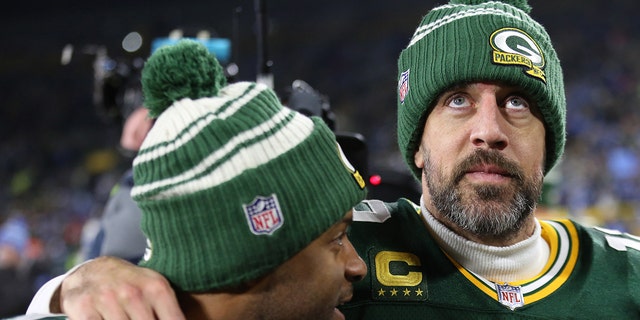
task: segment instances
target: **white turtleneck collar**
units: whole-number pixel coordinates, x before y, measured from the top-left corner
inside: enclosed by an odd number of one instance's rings
[[[542,271],[548,260],[550,251],[549,246],[541,236],[541,225],[536,218],[534,233],[531,237],[513,245],[502,247],[489,246],[470,241],[455,233],[434,218],[432,214],[427,211],[421,198],[421,207],[427,226],[440,246],[449,256],[466,269],[493,282],[511,282],[529,279],[534,277]]]

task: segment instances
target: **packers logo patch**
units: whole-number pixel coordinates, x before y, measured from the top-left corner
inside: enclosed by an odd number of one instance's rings
[[[243,204],[243,209],[249,225],[251,232],[256,235],[270,235],[283,225],[284,219],[279,203],[275,194],[273,194],[267,197],[257,196],[250,204]]]
[[[428,297],[427,284],[427,280],[422,270],[423,266],[418,256],[409,252],[387,251],[380,251],[369,253],[370,263],[373,267],[371,279],[372,283],[371,288],[371,295],[374,300],[390,301],[426,301]]]
[[[535,41],[528,34],[521,30],[514,28],[503,28],[493,32],[490,38],[490,43],[493,49],[492,54],[492,62],[496,64],[505,65],[516,65],[525,67],[524,72],[530,76],[538,79],[546,83],[546,78],[544,70],[545,63],[545,59],[541,49]]]

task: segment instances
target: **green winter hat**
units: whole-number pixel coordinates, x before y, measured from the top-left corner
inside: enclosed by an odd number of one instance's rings
[[[421,171],[414,165],[414,155],[419,146],[426,119],[440,94],[453,85],[478,81],[496,81],[520,87],[534,99],[543,114],[546,135],[545,175],[555,165],[563,153],[566,137],[566,104],[561,66],[548,34],[542,26],[528,15],[530,8],[525,0],[484,1],[480,0],[451,0],[448,4],[434,8],[423,18],[406,48],[401,52],[398,63],[398,140],[400,152],[416,177],[420,181]]]
[[[142,74],[142,82],[147,106],[157,118],[134,161],[134,187],[131,195],[143,212],[142,229],[148,239],[148,247],[141,265],[159,271],[177,288],[190,292],[202,292],[239,285],[267,274],[302,249],[337,222],[355,205],[365,198],[365,186],[361,176],[345,158],[332,132],[320,118],[309,118],[282,105],[274,92],[266,86],[252,82],[239,82],[225,86],[220,65],[204,46],[194,40],[183,40],[175,45],[160,48],[147,61]]]

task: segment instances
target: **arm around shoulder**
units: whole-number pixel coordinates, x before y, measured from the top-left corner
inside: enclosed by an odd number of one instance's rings
[[[91,260],[90,260],[78,265],[68,271],[64,274],[56,277],[50,280],[39,289],[34,296],[26,312],[27,315],[44,314],[48,314],[54,312],[60,312],[59,297],[59,293],[62,282],[73,272]]]

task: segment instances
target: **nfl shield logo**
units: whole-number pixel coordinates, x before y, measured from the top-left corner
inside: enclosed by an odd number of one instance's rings
[[[252,233],[258,235],[270,235],[283,225],[283,216],[276,195],[273,194],[267,197],[258,196],[248,205],[243,204],[243,209],[248,222],[248,224]]]
[[[496,284],[497,294],[498,292],[498,298],[501,303],[506,306],[512,310],[516,309],[516,308],[524,306],[524,300],[523,295],[521,291],[521,286],[513,286],[506,284]]]
[[[398,84],[398,91],[400,102],[403,104],[407,94],[408,94],[409,88],[409,69],[408,69],[400,75],[400,78]]]

